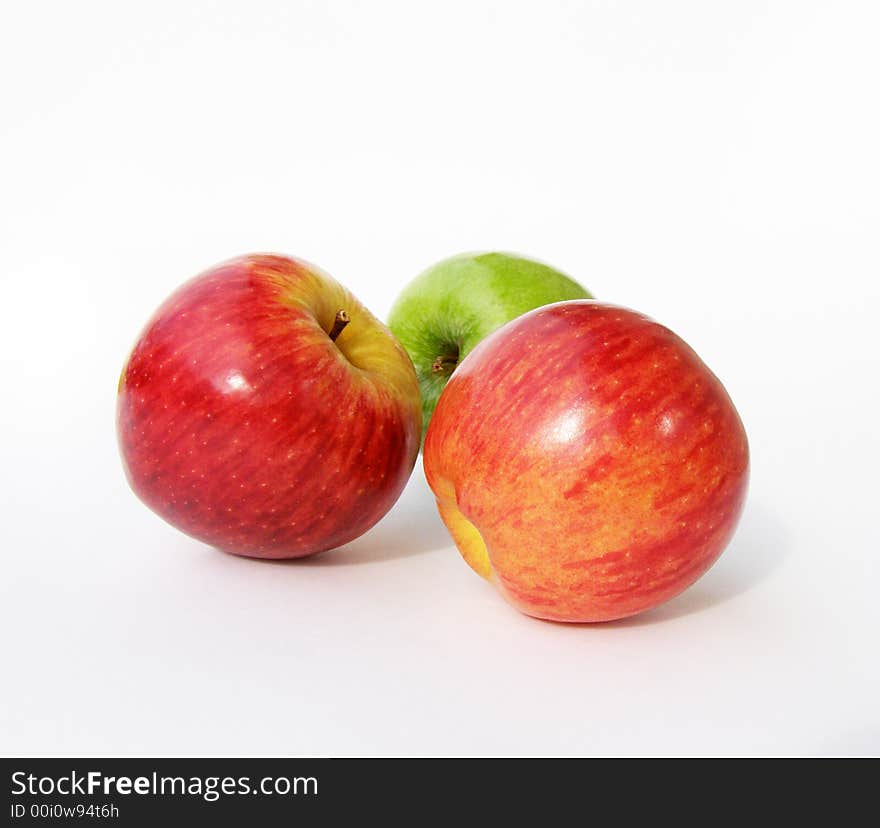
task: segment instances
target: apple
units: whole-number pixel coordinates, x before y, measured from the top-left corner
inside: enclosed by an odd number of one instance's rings
[[[594,622],[628,617],[667,601],[697,580],[719,556],[731,538],[742,509],[747,488],[749,453],[744,427],[724,387],[690,347],[671,331],[636,311],[592,301],[570,301],[535,310],[505,325],[478,345],[458,367],[441,396],[428,429],[422,462],[442,518],[466,561],[478,573],[493,582],[507,600],[526,614],[553,621]]]
[[[422,394],[423,430],[427,427],[439,397],[455,368],[481,340],[505,323],[535,308],[555,302],[572,299],[591,298],[590,293],[569,277],[545,264],[508,253],[488,252],[459,255],[439,262],[411,281],[399,295],[389,315],[389,327],[408,351],[414,363]]]
[[[312,264],[277,255],[247,255],[218,265],[183,285],[160,307],[141,334],[121,374],[117,405],[117,430],[124,467],[132,489],[150,508],[181,531],[227,552],[261,558],[296,558],[337,547],[363,534],[391,508],[406,484],[418,453],[421,430],[418,384],[410,359],[393,335],[347,290]]]

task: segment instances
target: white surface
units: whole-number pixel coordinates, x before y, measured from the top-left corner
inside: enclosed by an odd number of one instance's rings
[[[249,3],[47,3],[7,5],[0,15],[0,366],[2,381],[0,752],[16,754],[859,754],[880,752],[877,310],[880,299],[877,9],[871,2],[607,3]],[[754,460],[751,492],[740,531],[719,564],[687,594],[651,614],[617,625],[569,628],[520,617],[463,564],[438,520],[420,470],[387,520],[350,547],[303,564],[264,564],[223,556],[175,532],[138,503],[123,481],[113,430],[115,384],[126,352],[154,307],[182,280],[229,255],[268,248],[307,257],[331,272],[382,316],[402,284],[434,260],[464,249],[514,249],[546,259],[583,280],[597,296],[646,311],[684,336],[726,383],[747,425]]]

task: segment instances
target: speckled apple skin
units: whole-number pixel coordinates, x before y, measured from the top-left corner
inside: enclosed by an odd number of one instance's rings
[[[424,468],[442,517],[468,563],[523,612],[544,619],[573,622],[606,621],[630,616],[665,602],[695,582],[721,554],[735,530],[747,490],[749,454],[744,425],[724,387],[690,347],[669,329],[634,311],[593,301],[570,301],[537,310],[512,321],[479,344],[453,374],[436,407],[425,439]]]
[[[230,553],[265,558],[301,557],[339,546],[363,534],[391,508],[407,482],[419,450],[420,406],[418,385],[410,359],[385,326],[332,278],[307,262],[276,255],[250,255],[221,264],[185,284],[160,307],[138,339],[120,378],[117,409],[117,430],[124,467],[131,487],[149,507],[181,531]],[[327,334],[339,309],[346,310],[352,320],[334,343]]]

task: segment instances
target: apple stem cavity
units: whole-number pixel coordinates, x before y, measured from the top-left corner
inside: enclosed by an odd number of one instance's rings
[[[458,363],[458,354],[454,355],[440,355],[436,357],[432,364],[432,372],[436,374],[442,374],[451,375]]]
[[[338,337],[351,320],[349,315],[345,310],[339,309],[336,314],[333,325],[328,335],[331,340],[335,342]]]

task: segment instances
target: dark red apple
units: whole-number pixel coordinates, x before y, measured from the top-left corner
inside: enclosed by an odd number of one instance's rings
[[[123,371],[119,384],[117,423],[122,457],[130,486],[147,505],[179,530],[230,553],[266,558],[300,557],[336,547],[363,534],[391,508],[408,480],[420,446],[420,393],[411,360],[388,329],[341,285],[309,263],[276,255],[250,255],[221,264],[185,284],[160,307],[141,335]]]
[[[493,582],[510,602],[529,615],[560,621],[604,621],[632,615],[662,603],[688,587],[713,564],[731,538],[745,499],[748,473],[748,445],[743,425],[725,389],[696,353],[669,329],[634,311],[591,301],[569,301],[537,309],[509,323],[479,344],[456,369],[438,402],[425,439],[424,468],[442,517],[468,564]]]

